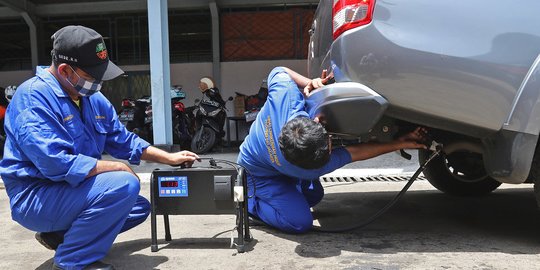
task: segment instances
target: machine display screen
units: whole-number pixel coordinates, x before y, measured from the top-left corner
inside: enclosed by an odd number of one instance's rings
[[[160,197],[188,197],[188,180],[187,176],[162,176],[158,178],[159,183],[158,190],[159,194],[157,195]]]
[[[178,181],[163,181],[160,183],[161,187],[178,187]]]

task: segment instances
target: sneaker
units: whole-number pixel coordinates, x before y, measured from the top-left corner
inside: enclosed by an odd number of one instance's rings
[[[37,232],[35,235],[35,239],[42,245],[46,248],[50,250],[56,250],[59,245],[63,243],[64,239],[63,240],[63,235],[61,235],[55,232]]]

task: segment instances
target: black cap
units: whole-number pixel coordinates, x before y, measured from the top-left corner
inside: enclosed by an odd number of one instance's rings
[[[119,67],[109,60],[108,53],[101,35],[92,29],[82,26],[71,25],[62,28],[50,37],[53,39],[53,49],[51,53],[54,61],[58,63],[66,63],[78,67],[93,77],[94,79],[102,81],[111,80],[124,73]]]

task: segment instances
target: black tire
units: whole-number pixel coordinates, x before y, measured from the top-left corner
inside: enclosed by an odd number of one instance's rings
[[[179,145],[182,150],[190,150],[191,148],[191,136],[189,133],[189,131],[186,123],[185,120],[183,121],[176,117],[173,121],[173,143]]]
[[[136,126],[134,122],[132,121],[128,121],[126,122],[122,122],[128,131],[133,132],[133,131]]]
[[[485,170],[481,154],[465,151],[457,151],[447,155],[443,153],[432,160],[426,167],[423,173],[430,183],[439,190],[447,194],[458,196],[479,196],[487,194],[491,192],[501,185],[501,183],[488,176]],[[422,165],[432,153],[428,150],[419,150],[419,161]]]
[[[535,184],[534,185],[534,192],[538,208],[540,208],[540,140],[537,144],[533,158],[527,182]]]
[[[191,151],[192,151],[197,154],[203,154],[211,150],[213,147],[216,141],[216,134],[214,130],[208,127],[203,127],[202,131],[198,130],[197,132],[201,132],[200,137],[197,133],[195,134],[191,143]]]
[[[0,157],[2,157],[3,158],[5,143],[6,138],[5,135],[0,135]]]

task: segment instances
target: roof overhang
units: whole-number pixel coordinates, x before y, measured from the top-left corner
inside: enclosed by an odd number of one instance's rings
[[[46,17],[78,15],[141,12],[147,10],[147,0],[126,0],[104,1],[72,0],[0,0],[0,19],[10,19],[20,17],[20,12],[26,12],[37,17]],[[210,2],[215,2],[219,8],[230,7],[251,7],[281,5],[293,5],[318,4],[319,0],[216,0],[168,0],[168,9],[189,9],[208,8]]]

